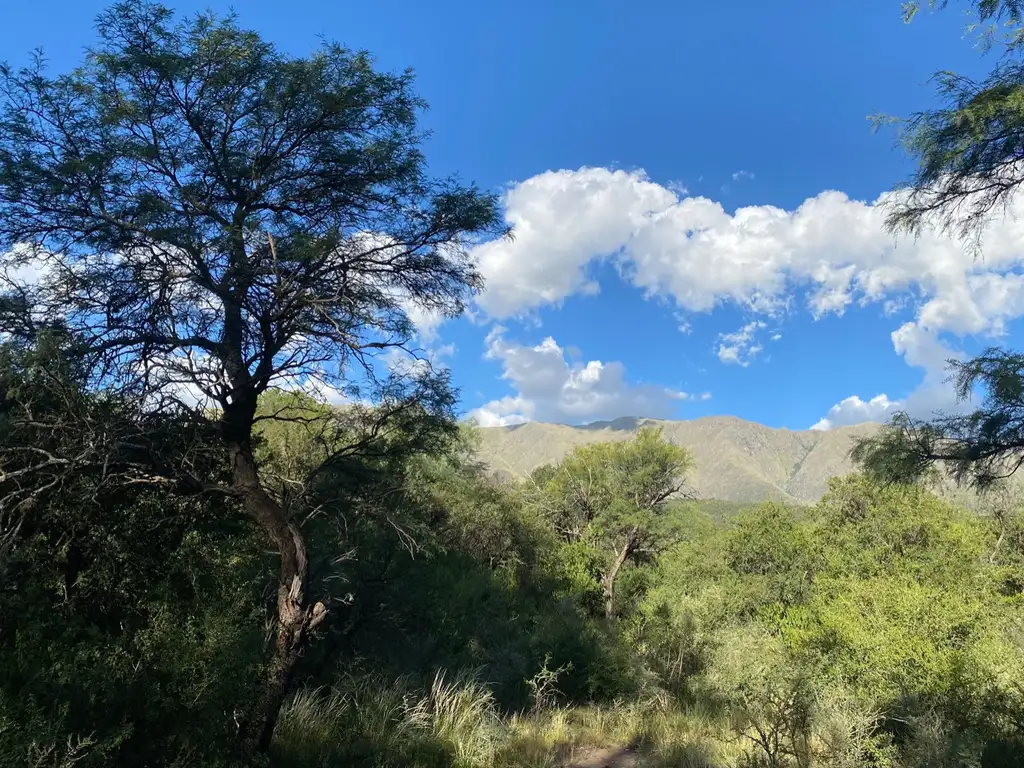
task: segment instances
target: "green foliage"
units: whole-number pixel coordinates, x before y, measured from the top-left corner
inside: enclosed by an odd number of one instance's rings
[[[34,749],[63,749],[68,743],[89,742],[78,750],[77,766],[104,765],[214,765],[229,754],[236,731],[232,715],[237,701],[253,694],[261,668],[263,611],[261,569],[266,568],[259,544],[245,527],[219,525],[203,505],[152,492],[111,494],[84,480],[51,497],[25,522],[7,568],[8,587],[0,592],[0,761],[13,766],[27,765]]]
[[[890,425],[877,436],[858,440],[851,455],[868,473],[881,482],[916,482],[926,478],[934,467],[948,471],[957,482],[968,484],[981,490],[989,490],[1017,470],[1024,461],[1023,445],[1021,389],[1024,385],[1024,355],[990,348],[984,354],[966,362],[954,361],[950,363],[959,400],[964,401],[979,393],[982,397],[979,407],[970,413],[937,418],[929,422],[919,424],[904,414],[896,415]]]
[[[534,677],[526,681],[532,701],[531,708],[534,713],[538,713],[544,710],[552,708],[557,702],[559,695],[557,685],[559,676],[573,669],[572,661],[552,670],[549,666],[551,659],[550,654],[545,656],[543,667]]]
[[[810,592],[811,578],[818,566],[809,531],[802,525],[790,508],[774,503],[768,503],[740,515],[735,521],[725,540],[725,562],[730,571],[744,581],[752,608],[770,605],[781,609],[804,602]]]
[[[980,518],[951,506],[918,486],[877,485],[863,476],[833,480],[829,494],[804,515],[767,503],[705,539],[676,548],[661,559],[658,583],[644,598],[636,639],[647,660],[682,701],[713,697],[731,712],[738,730],[764,764],[817,764],[854,765],[869,751],[878,765],[921,765],[913,755],[943,755],[949,761],[966,742],[939,741],[927,728],[939,727],[970,735],[971,749],[1004,750],[1021,735],[1013,715],[1022,691],[1016,681],[1024,656],[1017,598],[1005,588],[1006,572],[998,560],[1017,557],[1013,523]]]
[[[251,529],[235,517],[223,499],[171,494],[169,489],[129,483],[103,465],[83,464],[75,473],[38,471],[21,474],[20,452],[82,451],[82,443],[106,440],[133,413],[115,398],[89,396],[80,389],[73,367],[65,366],[57,337],[42,338],[35,349],[0,349],[0,402],[6,429],[0,429],[0,451],[8,460],[0,463],[0,508],[17,522],[7,538],[0,577],[0,760],[9,765],[192,765],[197,761],[214,766],[229,756],[236,733],[234,713],[237,702],[255,694],[262,665],[266,557]],[[173,452],[191,427],[173,419],[151,418],[147,449]],[[27,411],[38,422],[67,419],[71,411],[88,412],[106,431],[82,434],[72,430],[39,432],[21,417]],[[199,450],[189,457],[195,470],[213,478],[220,468]]]
[[[855,476],[830,480],[830,490],[813,511],[812,517],[832,573],[847,573],[863,578],[907,572],[915,579],[948,587],[978,582],[982,575],[982,557],[991,545],[990,533],[976,516],[951,506],[926,490],[916,486],[881,486],[865,478]]]
[[[570,544],[582,542],[602,554],[599,576],[604,597],[606,618],[612,618],[620,609],[615,603],[616,585],[624,564],[640,565],[689,533],[691,518],[673,503],[684,489],[685,474],[693,467],[693,458],[687,450],[663,440],[660,428],[643,428],[629,441],[597,443],[577,447],[555,467],[536,469],[529,482],[534,504],[541,509],[557,533]],[[577,559],[572,565],[577,569],[581,561]]]
[[[745,502],[737,502],[714,499],[692,499],[681,503],[694,511],[694,522],[708,528],[708,523],[721,524],[738,515],[745,510],[758,505]]]
[[[663,499],[643,511],[634,500],[668,474],[664,464],[639,486],[617,479],[616,450],[628,456],[637,446],[590,446],[587,496],[602,503],[569,510],[587,522],[578,536],[565,536],[565,468],[547,472],[545,487],[496,483],[471,461],[472,432],[435,431],[418,418],[377,433],[370,411],[331,409],[299,396],[272,392],[259,408],[289,418],[263,422],[256,450],[269,482],[294,510],[332,505],[333,514],[310,517],[312,572],[325,580],[336,620],[325,627],[295,668],[299,688],[284,708],[271,756],[275,765],[515,766],[556,764],[587,740],[614,733],[662,764],[920,768],[934,764],[1009,765],[1020,746],[1024,707],[1024,628],[1020,614],[1024,536],[1017,509],[1008,501],[982,517],[960,510],[919,486],[877,483],[866,475],[835,479],[821,502],[808,510],[767,502],[716,523],[694,502]],[[253,530],[230,514],[222,497],[169,495],[79,474],[50,489],[22,486],[43,503],[29,510],[8,553],[0,606],[0,750],[12,763],[162,765],[228,762],[236,741],[235,702],[259,691],[264,657],[261,624],[268,607],[265,555]],[[650,551],[637,552],[618,579],[619,621],[603,620],[609,543],[639,519],[634,510],[648,513]],[[356,441],[362,448],[320,471],[320,454]],[[14,387],[34,370],[16,355],[5,379]],[[652,439],[636,452],[679,458]]]
[[[793,663],[782,643],[755,626],[738,629],[723,633],[708,675],[709,681],[728,704],[734,729],[749,747],[748,758],[750,766],[764,766],[775,768],[792,764],[802,766],[810,764],[811,720],[814,694],[808,671]]]

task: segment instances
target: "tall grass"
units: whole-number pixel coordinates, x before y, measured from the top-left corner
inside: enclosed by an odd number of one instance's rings
[[[321,768],[347,764],[380,766],[403,765],[402,758],[417,735],[415,725],[408,716],[408,694],[404,680],[388,682],[384,677],[372,676],[348,678],[336,689],[300,689],[283,708],[275,734],[274,763],[291,768]]]
[[[494,699],[491,691],[472,675],[460,674],[450,681],[446,680],[444,672],[438,672],[427,694],[408,709],[406,714],[408,721],[430,735],[451,754],[453,768],[470,768],[493,764],[495,751],[501,732],[501,723],[495,709]]]
[[[443,672],[439,672],[426,693],[418,693],[404,680],[388,681],[379,676],[350,678],[334,690],[304,689],[296,693],[283,709],[275,737],[274,764],[294,768],[328,768],[334,766],[413,766],[417,768],[474,768],[493,765],[495,750],[503,729],[490,691],[471,675],[463,674],[448,680]]]
[[[586,748],[606,746],[629,747],[644,751],[650,766],[677,766],[699,768],[731,764],[736,755],[724,723],[704,712],[679,710],[650,703],[609,707],[555,708],[535,713],[501,717],[489,689],[469,673],[449,677],[440,671],[426,691],[416,691],[406,680],[388,681],[376,676],[349,679],[335,690],[309,689],[299,691],[284,708],[276,736],[273,765],[283,768],[344,768],[407,766],[414,768],[552,768],[569,764]]]

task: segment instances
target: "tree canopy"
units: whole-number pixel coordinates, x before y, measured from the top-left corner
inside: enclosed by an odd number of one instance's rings
[[[686,473],[694,467],[690,452],[663,439],[661,428],[645,427],[628,441],[599,443],[577,447],[557,466],[535,470],[532,480],[539,486],[548,515],[556,529],[569,541],[588,540],[611,552],[602,575],[606,617],[615,615],[615,585],[622,567],[631,558],[655,551],[672,540],[671,518],[666,515],[667,501],[684,491]]]

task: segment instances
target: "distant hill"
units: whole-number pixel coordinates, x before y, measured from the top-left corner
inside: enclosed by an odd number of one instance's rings
[[[687,421],[671,421],[626,418],[575,427],[535,422],[508,427],[482,428],[478,458],[498,475],[524,477],[538,466],[559,461],[575,446],[594,442],[627,439],[641,426],[662,426],[666,439],[692,450],[697,468],[688,480],[700,498],[736,502],[782,501],[797,504],[815,503],[825,492],[829,478],[855,471],[848,454],[855,438],[871,435],[880,427],[876,424],[865,424],[825,431],[775,429],[734,417],[720,416]]]
[[[499,477],[524,477],[538,466],[559,461],[575,446],[594,442],[629,439],[640,426],[661,426],[666,439],[692,450],[697,468],[687,480],[699,499],[724,503],[707,510],[715,517],[729,516],[729,503],[736,509],[745,504],[775,500],[797,505],[815,504],[827,490],[829,478],[857,471],[848,455],[855,438],[874,435],[881,426],[873,422],[826,431],[775,429],[727,415],[684,421],[624,418],[577,427],[534,422],[513,426],[480,429],[481,443],[477,458]],[[954,503],[983,512],[999,506],[1019,506],[1024,497],[1024,472],[1020,472],[983,497],[966,488],[959,488],[947,477],[934,481],[931,489]]]

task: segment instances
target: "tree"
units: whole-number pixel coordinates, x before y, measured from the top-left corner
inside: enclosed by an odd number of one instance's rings
[[[911,180],[899,188],[888,203],[887,224],[892,232],[916,234],[931,228],[962,238],[980,250],[981,236],[988,221],[1013,200],[1024,181],[1024,21],[1024,5],[1018,0],[970,0],[969,5],[983,31],[986,45],[1000,44],[1004,54],[987,79],[979,82],[947,71],[936,75],[943,106],[914,114],[902,124],[902,139],[908,151],[919,163]],[[951,470],[956,479],[983,488],[1017,469],[1024,458],[1024,394],[1024,356],[994,348],[969,361],[948,361],[959,401],[965,401],[979,390],[984,392],[983,403],[971,414],[944,416],[922,422],[900,412],[880,436],[859,441],[852,456],[872,475],[889,480],[915,480],[937,465]],[[905,4],[906,18],[911,19],[921,3]],[[945,8],[947,0],[933,0],[932,7]]]
[[[669,499],[683,491],[686,473],[694,466],[690,451],[663,440],[661,428],[643,428],[629,441],[597,443],[576,448],[552,471],[534,472],[534,479],[545,480],[544,494],[550,501],[547,511],[557,532],[569,542],[588,537],[610,551],[601,578],[607,619],[615,616],[615,585],[624,564],[642,553],[654,552],[672,538],[667,512]]]
[[[0,249],[9,250],[9,264],[40,276],[35,282],[9,280],[8,300],[2,303],[0,331],[26,338],[58,325],[74,337],[89,389],[122,395],[135,409],[116,432],[100,429],[88,455],[42,455],[37,468],[51,470],[99,464],[123,479],[224,496],[245,511],[279,556],[275,639],[262,696],[244,716],[238,742],[244,756],[266,750],[298,656],[327,610],[309,594],[307,545],[297,505],[287,505],[264,483],[254,451],[254,430],[261,419],[290,418],[289,414],[257,414],[259,398],[273,385],[300,386],[376,402],[375,429],[415,410],[430,415],[436,428],[450,421],[453,398],[445,378],[420,359],[396,373],[384,373],[380,355],[410,351],[415,336],[409,309],[454,317],[482,281],[466,251],[470,238],[500,232],[497,199],[451,180],[428,179],[415,117],[424,104],[412,93],[412,76],[377,73],[369,56],[327,42],[308,58],[291,58],[229,18],[204,14],[176,23],[169,8],[140,0],[126,0],[98,17],[99,43],[72,74],[48,76],[41,56],[27,69],[0,69]],[[211,482],[192,473],[186,455],[159,456],[141,446],[144,418],[155,413],[187,414],[192,423],[209,427],[227,469],[224,481]],[[51,430],[83,427],[54,421]]]

